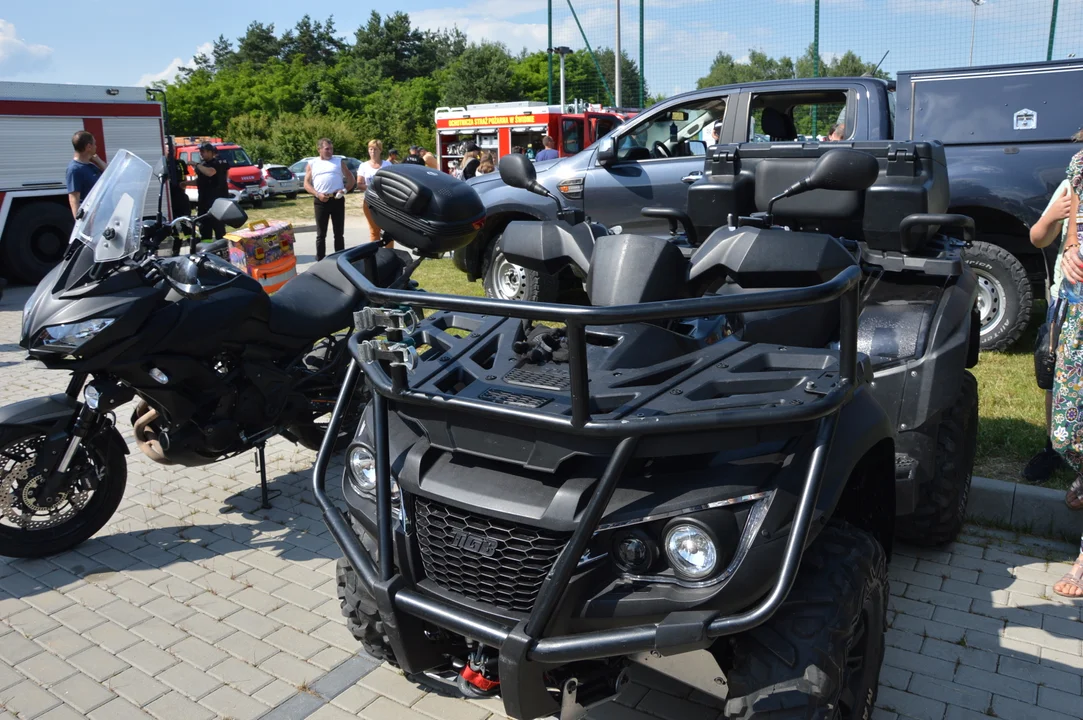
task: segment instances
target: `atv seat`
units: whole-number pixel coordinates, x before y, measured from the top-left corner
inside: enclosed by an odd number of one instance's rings
[[[323,337],[352,326],[352,314],[361,301],[361,292],[338,270],[337,261],[341,253],[333,253],[287,282],[280,290],[270,297],[270,316],[269,325],[272,332],[289,337],[308,338]],[[404,266],[403,260],[393,250],[382,248],[377,253],[377,284],[384,287],[398,277]]]

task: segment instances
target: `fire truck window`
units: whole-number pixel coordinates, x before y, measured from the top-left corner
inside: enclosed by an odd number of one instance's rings
[[[596,123],[594,135],[595,139],[602,137],[612,131],[618,124],[617,120],[613,118],[599,118],[593,121]]]
[[[562,122],[562,152],[568,154],[574,154],[579,152],[582,148],[582,121],[578,119],[564,119]]]
[[[717,97],[697,100],[680,105],[668,107],[636,120],[616,141],[618,161],[638,161],[695,155],[699,146],[689,146],[690,141],[699,141],[711,136],[712,129],[723,120],[726,107],[726,97]]]

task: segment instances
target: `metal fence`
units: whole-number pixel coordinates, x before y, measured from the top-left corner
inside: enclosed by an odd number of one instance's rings
[[[709,73],[720,53],[728,55],[736,66],[714,76],[747,79],[769,72],[789,71],[798,76],[835,74],[833,70],[854,68],[853,57],[841,61],[850,51],[871,67],[883,60],[880,69],[892,77],[899,71],[1063,59],[1083,52],[1083,0],[751,0],[548,0],[550,48],[566,48],[569,76],[568,103],[576,99],[628,107],[649,105],[652,99],[695,88]],[[552,52],[553,103],[560,98],[560,55]],[[617,84],[614,49],[619,45],[623,57],[621,82]],[[765,63],[764,59],[790,59],[793,65]]]

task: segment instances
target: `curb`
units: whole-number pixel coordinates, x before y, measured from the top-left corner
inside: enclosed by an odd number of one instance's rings
[[[967,518],[981,523],[1010,528],[1032,534],[1075,540],[1083,530],[1083,514],[1069,509],[1064,501],[1064,491],[1018,483],[973,476],[967,507]]]

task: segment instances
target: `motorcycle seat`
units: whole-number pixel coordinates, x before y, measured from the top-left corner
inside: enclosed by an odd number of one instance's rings
[[[337,268],[338,252],[328,256],[289,281],[277,292],[270,296],[270,310],[269,327],[273,333],[289,337],[316,339],[352,327],[352,313],[360,307],[363,295]],[[405,263],[393,250],[382,248],[377,254],[378,284],[386,286],[400,274]]]

